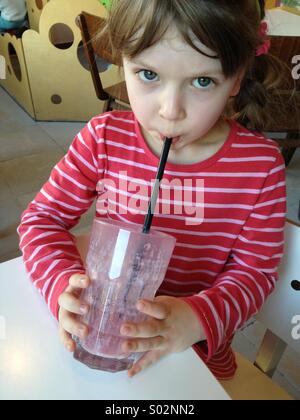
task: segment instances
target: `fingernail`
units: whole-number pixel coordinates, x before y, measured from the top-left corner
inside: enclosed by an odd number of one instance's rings
[[[136,368],[133,369],[128,372],[129,377],[133,377],[134,376],[140,372],[140,369]]]
[[[80,280],[80,285],[85,286],[87,282],[87,277],[81,277]]]
[[[122,326],[121,330],[121,334],[124,335],[129,335],[131,332],[131,328],[128,326]]]
[[[126,342],[124,345],[125,349],[125,351],[130,351],[130,352],[135,350],[135,346],[136,347],[134,343],[130,342]]]
[[[145,309],[146,306],[144,302],[138,302],[137,305],[137,309],[140,311],[146,310]]]
[[[73,342],[71,341],[69,341],[66,346],[67,350],[71,352],[73,351]]]
[[[80,308],[80,313],[83,314],[87,314],[88,310],[88,307],[85,305],[81,305]]]

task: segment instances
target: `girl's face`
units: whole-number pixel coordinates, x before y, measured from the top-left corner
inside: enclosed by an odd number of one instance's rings
[[[225,107],[230,96],[238,95],[241,81],[240,73],[228,79],[223,75],[221,63],[218,59],[209,58],[199,53],[186,43],[175,29],[168,31],[164,38],[132,59],[123,58],[125,77],[130,101],[132,109],[143,130],[145,136],[156,142],[162,142],[165,137],[174,138],[173,149],[178,150],[209,135],[219,121]],[[214,56],[215,54],[197,40],[197,46],[207,54]]]

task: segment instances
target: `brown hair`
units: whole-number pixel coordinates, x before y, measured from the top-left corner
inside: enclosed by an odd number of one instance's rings
[[[265,16],[265,0],[117,0],[113,0],[107,27],[112,50],[117,62],[121,63],[121,56],[133,58],[162,38],[170,26],[175,25],[187,43],[202,54],[204,53],[193,44],[193,36],[217,54],[211,58],[220,59],[225,77],[230,77],[245,68],[246,72],[240,93],[230,101],[227,112],[232,117],[243,123],[249,123],[252,128],[260,129],[268,116],[263,113],[269,90],[274,88],[276,84],[276,63],[270,56],[264,56],[256,57],[255,53],[257,48],[263,43],[260,33],[260,25]]]

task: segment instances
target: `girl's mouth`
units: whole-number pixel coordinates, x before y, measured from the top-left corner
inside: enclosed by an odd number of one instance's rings
[[[173,142],[172,140],[172,145],[174,145],[178,143],[180,141],[181,137],[182,136],[169,137],[162,134],[160,134],[161,140],[163,141],[167,138],[172,138]]]

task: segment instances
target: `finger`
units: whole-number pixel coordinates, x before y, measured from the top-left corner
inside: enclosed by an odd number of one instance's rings
[[[134,337],[147,338],[154,337],[165,334],[165,324],[161,320],[157,320],[153,318],[150,320],[146,321],[142,323],[125,323],[121,326],[120,333],[125,336],[130,337]]]
[[[131,377],[135,376],[135,375],[144,370],[155,363],[167,354],[166,350],[153,350],[148,352],[139,359],[132,367],[128,372],[128,376]]]
[[[68,351],[73,353],[75,351],[75,347],[76,345],[70,334],[65,331],[61,326],[59,329],[59,337],[61,342]]]
[[[87,337],[88,333],[88,328],[85,324],[81,323],[70,313],[66,311],[63,311],[60,320],[60,324],[63,329],[72,336],[75,336],[81,339],[85,339]]]
[[[141,312],[154,318],[161,320],[166,319],[169,315],[170,311],[166,304],[158,301],[140,300],[137,304],[137,309]]]
[[[166,340],[165,338],[161,336],[156,336],[158,337],[144,339],[132,340],[125,340],[123,344],[122,345],[123,351],[128,352],[143,352],[151,350],[161,350],[165,348],[166,346]]]
[[[59,306],[65,310],[74,314],[80,315],[84,315],[88,313],[89,309],[89,305],[85,303],[80,301],[77,297],[70,293],[63,293],[59,298]]]
[[[75,274],[70,277],[69,282],[70,286],[81,289],[83,289],[87,288],[90,284],[90,280],[88,276],[84,274]]]

